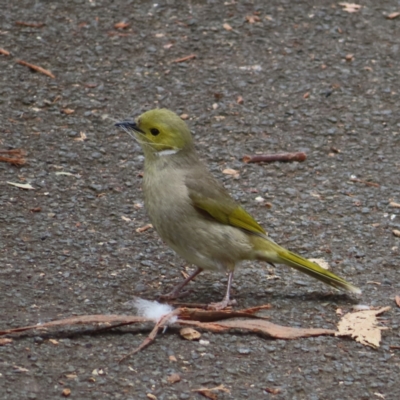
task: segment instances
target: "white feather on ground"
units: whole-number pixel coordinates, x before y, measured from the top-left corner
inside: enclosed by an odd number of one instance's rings
[[[158,303],[157,301],[151,301],[136,297],[133,301],[133,305],[137,310],[137,314],[140,316],[145,317],[157,322],[164,316],[172,312],[174,309],[173,307],[167,304]],[[177,316],[172,316],[169,321],[169,323],[173,323],[177,320]]]

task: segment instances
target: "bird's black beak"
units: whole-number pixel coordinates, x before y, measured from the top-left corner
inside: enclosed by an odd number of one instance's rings
[[[132,130],[144,134],[144,133],[137,125],[135,121],[131,120],[124,120],[126,121],[122,121],[115,124],[116,127],[119,127],[128,130]]]

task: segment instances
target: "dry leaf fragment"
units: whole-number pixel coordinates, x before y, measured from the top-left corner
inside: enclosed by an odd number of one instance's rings
[[[62,396],[67,397],[69,397],[71,393],[71,390],[69,388],[65,388],[64,390],[63,388],[62,395]]]
[[[167,377],[167,381],[172,384],[175,383],[179,382],[181,379],[180,375],[176,373],[175,373],[171,374],[171,375]]]
[[[217,394],[214,393],[208,389],[198,389],[197,392],[208,399],[213,400],[218,400],[218,398]],[[194,389],[193,391],[195,391]]]
[[[330,268],[330,267],[327,261],[321,258],[311,258],[309,260],[317,264],[324,269],[329,270]]]
[[[228,31],[231,31],[233,28],[228,23],[224,23],[223,26],[224,29]]]
[[[83,132],[80,132],[80,137],[78,138],[73,139],[76,141],[84,141],[87,139],[87,135]]]
[[[354,60],[354,55],[352,54],[348,54],[345,56],[345,60],[348,62],[350,62]]]
[[[397,208],[400,208],[400,203],[395,203],[397,202],[390,201],[389,206]]]
[[[238,105],[239,104],[243,104],[244,100],[242,96],[238,96],[236,101]]]
[[[29,190],[34,190],[34,187],[30,184],[24,184],[9,182],[7,180],[7,183],[11,185],[22,189]]]
[[[190,341],[199,339],[201,337],[201,333],[192,328],[188,327],[187,327],[180,329],[180,335],[185,339]]]
[[[394,12],[386,16],[387,19],[394,19],[400,16],[400,12]]]
[[[177,362],[177,360],[175,356],[171,355],[170,357],[169,355],[169,360],[173,362]]]
[[[13,339],[7,338],[1,338],[0,341],[0,346],[1,346],[12,343]]]
[[[59,343],[57,340],[53,339],[49,339],[49,342],[53,344],[54,345],[58,345]]]
[[[391,231],[393,232],[394,236],[400,237],[400,230],[393,229],[395,230]]]
[[[338,332],[335,333],[335,336],[350,336],[360,343],[374,348],[378,348],[381,340],[381,332],[384,328],[377,326],[378,322],[376,316],[390,309],[392,307],[383,307],[376,310],[371,310],[359,311],[345,314],[338,324]]]
[[[215,391],[222,391],[226,393],[230,393],[230,390],[228,389],[223,385],[219,385],[219,386],[212,388],[205,388],[193,389],[192,391],[200,394],[209,399],[213,400],[217,400],[218,398],[216,393],[212,393]]]
[[[348,13],[353,13],[357,12],[361,9],[361,5],[360,5],[353,3],[352,3],[343,2],[338,4],[343,7],[343,11],[350,12]]]
[[[66,109],[62,109],[61,112],[67,115],[73,114],[75,111],[75,110],[68,108],[64,108]]]
[[[114,28],[117,29],[125,29],[129,27],[130,25],[130,23],[124,22],[120,22],[115,24],[114,23]]]
[[[157,397],[154,395],[150,393],[147,393],[146,397],[147,395],[147,399],[148,398],[152,400],[157,400]]]
[[[137,228],[136,231],[136,232],[141,233],[146,231],[154,227],[153,226],[152,224],[148,224],[146,225],[145,225],[142,227]]]
[[[306,92],[303,96],[304,100],[305,99],[309,98],[310,94],[310,92]]]
[[[398,307],[400,307],[400,296],[395,296],[395,301]]]
[[[29,370],[23,367],[20,367],[15,365],[14,367],[13,365],[13,369],[18,372],[29,372]]]
[[[268,387],[264,390],[267,392],[273,394],[277,394],[281,392],[281,389],[279,388],[270,388]]]
[[[105,371],[103,369],[99,368],[99,369],[97,368],[92,371],[92,375],[97,376],[101,375],[105,375]]]
[[[217,116],[213,116],[214,120],[215,118],[217,122],[218,120],[218,122],[223,120],[227,117],[224,116],[218,115]]]
[[[181,114],[180,117],[182,120],[187,120],[189,117],[189,115],[184,113],[185,114]]]
[[[71,176],[78,177],[80,176],[69,172],[63,171],[58,171],[54,173],[56,174],[54,175],[61,176]]]
[[[250,24],[254,24],[255,22],[259,22],[260,20],[260,18],[256,15],[249,15],[245,17],[246,21],[250,23]]]
[[[231,175],[235,177],[239,177],[239,171],[233,169],[227,168],[222,171],[222,173],[227,175]]]

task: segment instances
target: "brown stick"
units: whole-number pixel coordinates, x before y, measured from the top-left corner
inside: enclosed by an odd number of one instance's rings
[[[296,153],[290,153],[272,154],[252,155],[254,156],[245,155],[243,158],[243,162],[248,163],[252,163],[267,162],[265,163],[274,162],[292,162],[296,161],[301,162],[305,161],[307,159],[307,155],[301,151]]]
[[[188,61],[188,60],[196,58],[196,55],[194,54],[193,54],[177,59],[173,60],[172,62],[176,63],[180,63],[183,62]]]
[[[7,56],[11,55],[9,54],[11,53],[6,50],[2,48],[0,48],[0,54],[2,54]]]
[[[380,185],[378,183],[372,182],[367,181],[356,178],[351,178],[350,181],[355,182],[362,183],[368,186],[379,187]]]
[[[55,76],[51,73],[52,72],[41,67],[27,62],[22,60],[17,60],[16,62],[21,65],[26,66],[35,71],[39,72],[52,78],[55,79]]]
[[[15,24],[17,25],[29,27],[39,28],[44,26],[46,24],[42,23],[33,23],[21,21],[16,21]]]

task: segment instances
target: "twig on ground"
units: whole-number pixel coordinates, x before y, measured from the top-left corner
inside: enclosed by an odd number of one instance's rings
[[[243,158],[243,162],[248,163],[257,163],[264,162],[268,163],[273,162],[302,162],[307,159],[307,155],[302,152],[298,152],[294,153],[289,153],[273,154],[269,154],[251,155],[253,156],[245,155]]]
[[[39,72],[52,78],[55,79],[55,77],[52,73],[52,72],[34,64],[32,64],[22,60],[17,60],[16,62],[21,65],[25,66],[37,72]]]

